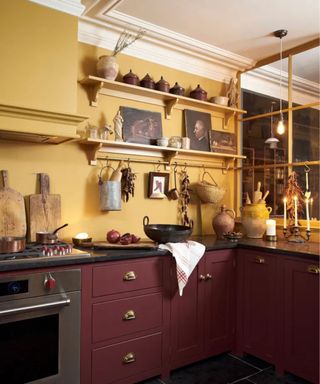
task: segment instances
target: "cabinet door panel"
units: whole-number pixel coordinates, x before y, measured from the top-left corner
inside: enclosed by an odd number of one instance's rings
[[[246,254],[242,253],[244,265],[244,290],[242,299],[244,316],[243,321],[243,331],[244,351],[255,355],[267,361],[273,363],[275,358],[276,300],[276,256],[261,253],[249,252]]]
[[[309,267],[313,263],[286,259],[284,262],[284,278],[285,300],[284,304],[285,344],[285,369],[314,383],[318,383],[319,377],[319,274],[310,272]]]
[[[162,293],[158,293],[156,294],[150,294],[129,298],[121,299],[100,303],[93,304],[92,320],[93,324],[92,335],[93,342],[97,342],[131,334],[135,332],[146,330],[161,326],[162,322]]]
[[[177,287],[171,303],[171,344],[172,368],[191,362],[195,357],[201,353],[203,347],[202,338],[203,316],[203,292],[205,281],[200,281],[199,278],[201,269],[199,265],[203,264],[200,262],[191,275],[181,297],[179,295]]]
[[[206,269],[204,317],[205,321],[205,325],[204,329],[205,335],[205,346],[206,354],[216,354],[224,352],[232,348],[233,336],[234,331],[235,311],[234,288],[235,274],[234,255],[232,250],[209,252],[206,255]]]

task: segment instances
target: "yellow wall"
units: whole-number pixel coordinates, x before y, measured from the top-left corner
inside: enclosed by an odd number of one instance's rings
[[[106,122],[110,124],[120,105],[162,112],[163,131],[165,136],[184,135],[183,126],[183,111],[175,110],[172,120],[165,120],[163,108],[105,96],[100,97],[98,108],[90,107],[86,90],[75,81],[89,74],[95,74],[96,59],[106,51],[96,47],[77,43],[76,39],[75,24],[76,18],[19,0],[19,7],[1,4],[1,20],[0,27],[6,54],[12,53],[1,65],[0,75],[7,93],[1,92],[1,102],[72,112],[73,105],[77,105],[77,113],[90,116],[89,122],[100,127]],[[144,237],[142,222],[143,216],[148,215],[151,223],[179,223],[178,201],[147,199],[148,172],[156,170],[154,165],[131,163],[132,168],[137,174],[135,197],[130,199],[128,203],[122,203],[122,211],[104,212],[99,211],[98,174],[105,162],[99,162],[97,167],[88,166],[85,149],[77,143],[67,143],[56,146],[4,141],[0,141],[0,169],[8,169],[10,186],[26,196],[36,192],[36,173],[45,172],[49,174],[51,182],[51,193],[62,194],[62,221],[70,225],[60,233],[64,238],[69,239],[78,232],[86,231],[96,240],[103,240],[107,231],[113,228],[125,232],[132,232]],[[130,68],[142,78],[147,72],[157,81],[162,74],[172,85],[176,80],[188,90],[193,89],[199,84],[212,96],[221,93],[222,84],[124,55],[120,54],[118,58],[122,74],[127,73]],[[219,206],[201,205],[194,199],[188,212],[195,223],[195,233],[213,234],[211,221]],[[226,187],[228,191],[223,201],[232,209],[234,198],[233,172],[223,175],[220,170],[209,170],[219,185]],[[26,66],[15,62],[19,52],[14,54],[13,43],[24,31],[27,41],[23,44],[19,44],[20,53],[24,52]],[[199,180],[201,169],[195,168],[188,168],[191,183]],[[11,24],[12,34],[4,33],[2,20],[4,14],[7,27]],[[28,71],[28,78],[23,77],[20,84],[17,78],[17,71]],[[9,85],[9,78],[14,79],[15,92]],[[41,28],[46,30],[45,37],[39,33]],[[63,26],[59,28],[58,22],[63,22]],[[36,84],[32,92],[31,84]],[[14,17],[22,23],[21,27]],[[40,57],[43,64],[39,65]]]

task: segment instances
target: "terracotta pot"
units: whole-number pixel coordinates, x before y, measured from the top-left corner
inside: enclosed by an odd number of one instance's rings
[[[242,224],[246,232],[247,238],[262,238],[266,229],[266,220],[269,219],[269,215],[273,209],[270,207],[266,207],[265,202],[264,203],[252,204],[247,204],[243,207],[240,207],[242,220]]]
[[[225,238],[224,237],[223,235],[229,232],[232,232],[234,228],[235,224],[235,214],[234,210],[226,208],[226,205],[222,205],[220,208],[220,213],[218,214],[213,218],[212,225],[217,237],[221,239]]]
[[[115,80],[118,74],[119,70],[119,66],[118,64],[115,56],[110,56],[104,55],[100,57],[97,63],[97,72],[98,76],[107,80]]]

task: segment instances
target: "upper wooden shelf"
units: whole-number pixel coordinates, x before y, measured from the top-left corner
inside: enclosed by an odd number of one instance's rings
[[[115,141],[96,139],[88,138],[80,141],[80,143],[91,147],[88,153],[89,165],[96,165],[97,152],[112,153],[119,153],[123,155],[129,155],[150,156],[161,157],[170,162],[177,156],[186,155],[189,157],[203,157],[213,159],[220,159],[228,163],[236,159],[244,159],[246,156],[222,153],[191,150],[168,147],[164,147],[153,145],[149,145]]]
[[[230,118],[237,114],[243,114],[247,112],[245,110],[214,104],[210,102],[202,101],[183,96],[181,96],[141,87],[120,82],[107,80],[105,79],[93,76],[88,76],[78,82],[83,85],[89,88],[89,97],[91,106],[97,106],[99,93],[101,94],[148,103],[156,105],[162,105],[165,109],[165,115],[166,119],[170,119],[172,110],[174,106],[179,104],[185,107],[201,108],[210,111],[214,111],[224,113],[227,125]]]

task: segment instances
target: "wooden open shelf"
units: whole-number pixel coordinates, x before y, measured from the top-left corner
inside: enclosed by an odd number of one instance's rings
[[[83,85],[88,89],[89,93],[90,106],[98,106],[98,98],[100,94],[147,103],[155,105],[159,105],[165,108],[165,119],[171,119],[172,110],[176,106],[180,106],[194,108],[201,108],[208,111],[212,111],[223,113],[225,116],[225,125],[227,126],[230,119],[232,117],[236,114],[243,114],[247,112],[244,110],[238,109],[211,103],[211,102],[202,101],[183,96],[181,96],[150,89],[115,81],[112,81],[93,76],[88,76],[78,82]]]

